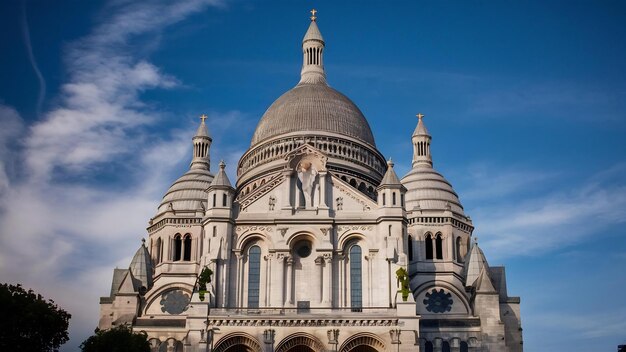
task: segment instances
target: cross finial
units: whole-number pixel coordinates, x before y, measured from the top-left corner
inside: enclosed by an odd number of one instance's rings
[[[425,115],[421,113],[419,113],[415,116],[419,118],[417,119],[422,119]]]
[[[309,18],[313,21],[316,21],[316,14],[318,11],[314,9],[313,9],[310,11],[312,16]]]
[[[200,118],[202,121],[203,124],[207,118],[207,115],[206,114],[202,114],[200,117]]]

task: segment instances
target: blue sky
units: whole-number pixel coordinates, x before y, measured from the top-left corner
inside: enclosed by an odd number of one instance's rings
[[[175,2],[89,1],[8,1],[0,3],[0,275],[2,281],[20,282],[55,300],[72,314],[71,340],[63,350],[74,351],[98,323],[98,297],[108,293],[113,267],[127,267],[166,188],[189,166],[191,139],[201,113],[207,113],[214,140],[211,158],[226,160],[232,180],[237,159],[246,150],[258,119],[277,97],[297,83],[301,64],[300,43],[308,24],[308,9],[318,8],[318,23],[326,41],[325,62],[329,83],[350,97],[367,116],[382,154],[395,160],[398,174],[408,173],[411,157],[410,135],[416,124],[415,113],[422,112],[432,137],[434,165],[454,186],[476,227],[475,233],[492,266],[506,264],[509,294],[521,296],[525,347],[527,351],[609,351],[626,342],[626,157],[626,3],[618,1],[428,1],[385,2],[180,0]]]

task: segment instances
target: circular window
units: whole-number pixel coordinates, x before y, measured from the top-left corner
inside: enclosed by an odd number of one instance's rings
[[[307,240],[302,240],[297,242],[294,246],[294,250],[297,255],[302,258],[306,258],[307,257],[311,254],[312,248],[311,243]]]

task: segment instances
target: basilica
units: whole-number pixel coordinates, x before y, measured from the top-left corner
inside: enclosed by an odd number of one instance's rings
[[[166,192],[153,217],[148,221],[147,236],[126,269],[114,269],[110,293],[100,299],[100,329],[126,324],[147,334],[152,351],[157,352],[365,351],[504,351],[523,351],[519,297],[508,296],[504,267],[490,266],[473,236],[474,227],[451,184],[433,167],[432,140],[421,113],[413,134],[404,136],[412,140],[412,169],[402,178],[397,177],[393,162],[379,151],[366,117],[349,98],[328,85],[324,67],[324,42],[314,12],[302,43],[303,63],[299,82],[270,105],[259,121],[248,148],[236,165],[211,165],[211,145],[213,138],[203,116],[192,141],[193,149],[189,170],[176,180]],[[237,180],[233,185],[225,170],[230,167],[237,167]]]

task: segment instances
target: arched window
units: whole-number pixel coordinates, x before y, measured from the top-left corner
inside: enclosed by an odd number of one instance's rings
[[[468,352],[469,350],[467,342],[463,341],[460,344],[460,352]]]
[[[441,234],[437,234],[436,237],[435,241],[436,243],[436,259],[443,259],[443,251],[442,247],[443,243]]]
[[[463,260],[463,259],[461,255],[461,238],[460,236],[456,238],[456,256],[457,262],[461,263]]]
[[[426,259],[433,259],[433,249],[432,236],[429,234],[428,234],[425,239]]]
[[[450,345],[448,341],[443,341],[442,346],[442,352],[450,352]]]
[[[362,252],[360,246],[355,245],[350,248],[349,252],[350,270],[350,288],[351,306],[353,312],[360,312],[362,307]]]
[[[180,234],[176,234],[174,238],[173,255],[173,261],[180,261],[181,259],[182,243],[182,239]]]
[[[161,255],[162,251],[161,246],[162,248],[162,243],[161,238],[158,238],[156,242],[155,251],[154,256],[155,264],[159,264],[161,261]]]
[[[386,206],[386,195],[387,194],[383,193],[383,206]]]
[[[412,261],[413,259],[413,239],[411,235],[409,235],[408,238],[408,253],[409,261]]]
[[[223,194],[222,200],[222,204],[225,208],[227,205],[227,195],[225,194]]]
[[[433,346],[432,342],[428,341],[425,344],[425,352],[433,352]]]
[[[183,260],[186,261],[191,261],[191,247],[192,241],[191,236],[190,234],[186,234],[184,238],[183,249],[184,247]]]
[[[248,255],[248,308],[259,308],[260,279],[261,251],[260,247],[256,245],[249,248]]]

